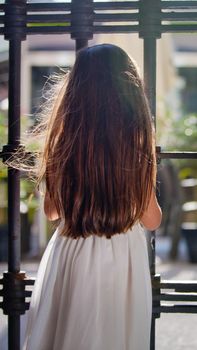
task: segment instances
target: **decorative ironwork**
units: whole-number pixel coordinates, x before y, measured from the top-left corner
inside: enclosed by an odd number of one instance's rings
[[[72,2],[29,3],[24,0],[7,0],[4,4],[0,4],[0,35],[4,35],[5,39],[9,41],[9,122],[8,145],[4,146],[0,156],[4,161],[20,147],[19,141],[20,137],[20,85],[21,41],[25,40],[27,35],[44,34],[70,34],[75,41],[77,50],[87,45],[89,40],[97,33],[138,33],[144,41],[144,69],[145,83],[153,115],[155,115],[156,107],[156,41],[165,32],[197,32],[197,0],[192,1],[156,0],[93,2],[93,0],[72,0]],[[20,271],[20,226],[19,203],[20,171],[8,168],[8,271],[3,274],[0,283],[3,287],[0,291],[3,300],[0,305],[4,313],[8,315],[8,344],[9,350],[20,350],[20,317],[29,307],[29,303],[24,299],[31,296],[31,290],[25,290],[26,286],[33,286],[35,280],[26,277],[24,272]],[[153,249],[151,267],[153,291],[153,318],[151,338],[151,349],[155,349],[155,318],[159,317],[161,312],[197,313],[197,306],[189,303],[197,300],[197,283],[191,282],[161,281],[160,276],[155,274],[155,237],[153,233],[150,243]],[[197,159],[197,152],[162,152],[160,148],[156,148],[159,159],[171,158],[178,159]],[[172,302],[183,301],[184,304],[163,305],[164,301]]]

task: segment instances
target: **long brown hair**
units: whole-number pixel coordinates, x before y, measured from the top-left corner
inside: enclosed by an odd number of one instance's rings
[[[110,44],[103,44],[83,49],[77,55],[76,61],[69,75],[63,79],[50,111],[44,112],[44,118],[48,118],[45,127],[46,136],[39,179],[45,178],[47,191],[58,212],[64,223],[62,231],[63,235],[74,237],[85,237],[91,234],[104,235],[108,237],[116,233],[123,233],[133,226],[142,216],[148,205],[155,178],[155,156],[154,135],[150,111],[145,94],[142,82],[138,74],[135,64],[121,48]]]

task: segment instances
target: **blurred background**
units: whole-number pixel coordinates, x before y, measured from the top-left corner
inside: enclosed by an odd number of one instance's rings
[[[161,39],[157,40],[157,106],[156,125],[157,144],[163,151],[197,151],[197,34],[163,34]],[[163,211],[163,218],[161,226],[157,233],[156,246],[156,271],[160,273],[163,278],[184,279],[197,279],[197,160],[162,160],[158,166],[158,182],[157,186],[158,198]],[[71,68],[75,59],[74,44],[69,35],[36,35],[27,37],[26,41],[22,43],[22,79],[21,102],[22,131],[23,135],[35,122],[35,116],[43,101],[43,87],[49,76],[55,72],[60,72],[62,68]],[[35,275],[40,257],[54,229],[47,221],[43,213],[43,199],[35,189],[35,185],[21,173],[21,200],[20,204],[22,244],[22,258],[25,269],[29,269],[29,273]],[[8,43],[0,36],[0,150],[7,142],[8,77]],[[113,43],[118,45],[136,60],[143,77],[143,41],[135,34],[97,34],[88,44],[92,45],[98,43]],[[7,250],[7,171],[5,166],[0,162],[0,273],[6,268]],[[164,345],[160,345],[159,349],[167,349],[169,345],[165,337]],[[193,349],[197,347],[197,342],[189,347],[187,342],[185,349]],[[170,319],[164,317],[163,327],[167,326]],[[190,343],[194,338],[189,332]],[[197,315],[190,315],[190,321]],[[183,349],[180,345],[177,349]]]

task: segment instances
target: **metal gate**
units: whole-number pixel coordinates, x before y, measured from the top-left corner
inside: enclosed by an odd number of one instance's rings
[[[88,41],[92,38],[94,33],[138,33],[144,44],[144,70],[145,84],[153,115],[156,111],[156,43],[163,33],[171,32],[197,32],[197,1],[154,0],[112,1],[75,0],[62,2],[29,3],[24,0],[5,0],[4,4],[0,4],[0,35],[4,35],[5,39],[9,41],[9,97],[8,144],[4,146],[0,154],[4,162],[20,145],[19,141],[20,135],[20,83],[21,61],[21,41],[25,40],[27,35],[69,33],[76,43],[76,50],[88,45]],[[3,298],[0,306],[8,317],[8,344],[9,350],[20,350],[20,316],[30,307],[25,298],[31,296],[31,291],[26,290],[26,286],[33,286],[34,281],[20,271],[20,223],[19,204],[20,172],[9,167],[8,172],[8,272],[5,272],[0,280],[2,287],[0,294]],[[155,319],[159,317],[161,312],[174,313],[197,313],[197,306],[191,304],[197,300],[197,282],[178,282],[160,280],[160,276],[155,274],[155,236],[153,232],[151,240],[152,252],[151,270],[153,291],[153,317],[150,349],[155,349]],[[161,152],[160,146],[156,148],[158,155],[161,159],[168,158],[180,159],[197,158],[197,152]],[[167,306],[160,303],[165,300],[172,301],[183,301],[182,305],[175,305]],[[161,291],[168,288],[168,292]],[[132,12],[126,10],[138,10]],[[56,25],[61,22],[61,26]],[[184,302],[188,302],[187,307]]]

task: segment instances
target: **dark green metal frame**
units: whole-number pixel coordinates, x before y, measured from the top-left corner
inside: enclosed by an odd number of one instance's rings
[[[20,104],[21,42],[26,39],[26,35],[45,34],[70,34],[76,43],[76,50],[88,45],[88,40],[92,39],[93,35],[99,33],[138,33],[144,43],[144,75],[146,88],[153,115],[156,111],[156,43],[163,33],[172,32],[197,32],[197,1],[151,0],[98,2],[91,0],[74,0],[70,3],[28,3],[24,0],[7,0],[4,4],[0,4],[0,35],[4,35],[5,39],[9,41],[9,121],[8,144],[3,147],[0,156],[5,160],[19,147],[20,131]],[[20,272],[20,220],[19,205],[20,171],[9,168],[8,173],[8,229],[9,233],[8,266],[8,271],[3,274],[0,283],[3,287],[0,291],[3,300],[0,305],[4,313],[8,315],[8,350],[20,350],[20,317],[29,307],[29,303],[24,299],[31,296],[31,291],[27,291],[26,286],[34,285],[34,279],[27,278],[24,272]],[[152,252],[151,270],[153,290],[153,317],[150,348],[155,350],[155,319],[159,317],[161,312],[197,313],[197,305],[193,305],[192,301],[197,301],[197,282],[185,282],[161,281],[159,275],[155,275],[155,236],[153,232],[151,240]],[[167,158],[183,159],[190,158],[197,159],[197,152],[163,152],[157,147],[158,156],[162,159]],[[183,305],[162,305],[162,301],[183,301]]]

